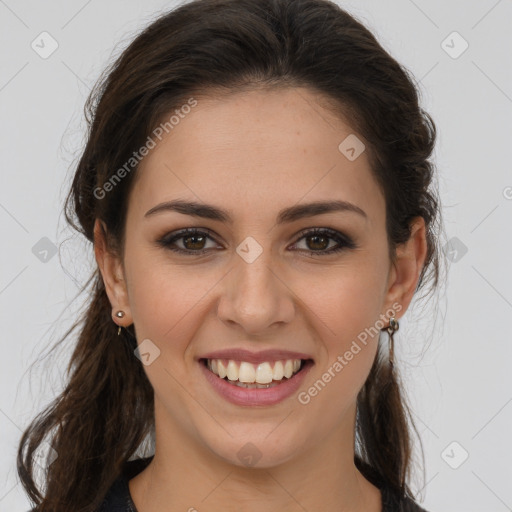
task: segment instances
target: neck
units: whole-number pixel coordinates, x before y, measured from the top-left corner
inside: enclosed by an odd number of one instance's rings
[[[183,432],[174,424],[170,423],[159,429],[165,422],[156,421],[156,433],[155,456],[148,466],[138,475],[129,482],[130,493],[139,512],[154,512],[164,510],[223,512],[302,512],[306,510],[326,510],[340,512],[381,512],[381,495],[379,490],[363,477],[354,464],[354,433],[355,410],[349,421],[327,439],[320,439],[306,450],[302,448],[287,460],[264,467],[249,467],[220,457],[194,439],[190,432]],[[242,443],[248,454],[250,450],[248,443]],[[271,450],[271,445],[267,442],[266,449]],[[155,406],[155,418],[157,419],[157,406]]]

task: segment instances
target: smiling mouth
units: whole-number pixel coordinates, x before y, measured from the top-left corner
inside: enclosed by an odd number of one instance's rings
[[[243,361],[216,359],[203,359],[199,360],[208,370],[221,379],[234,386],[251,389],[268,389],[290,380],[307,366],[313,364],[313,359],[291,359],[268,362],[264,362],[257,365]]]

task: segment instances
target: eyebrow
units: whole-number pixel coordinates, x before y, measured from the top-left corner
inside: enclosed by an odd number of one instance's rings
[[[289,207],[282,210],[278,213],[276,221],[277,225],[288,223],[308,217],[318,215],[334,212],[352,212],[362,216],[365,220],[368,218],[366,213],[359,207],[349,202],[340,200],[333,200],[331,201],[320,201]],[[146,212],[144,216],[146,218],[158,213],[169,212],[176,212],[187,215],[214,220],[226,223],[232,224],[233,220],[231,216],[227,211],[213,205],[191,201],[177,200],[173,200],[156,205]]]

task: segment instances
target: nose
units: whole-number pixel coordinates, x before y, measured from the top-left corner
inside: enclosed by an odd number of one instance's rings
[[[224,287],[219,301],[217,314],[222,321],[231,325],[236,324],[248,334],[264,334],[279,324],[286,324],[292,321],[295,314],[294,295],[284,273],[272,259],[271,251],[265,249],[256,260],[249,262],[236,255],[234,259],[234,267],[224,279]]]

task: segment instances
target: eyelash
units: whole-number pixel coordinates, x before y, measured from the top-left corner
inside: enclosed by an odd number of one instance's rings
[[[304,238],[317,235],[326,236],[336,241],[339,245],[338,247],[317,251],[300,249],[299,252],[306,252],[313,255],[325,255],[334,254],[347,249],[355,249],[357,246],[350,237],[329,228],[314,228],[308,230],[302,231],[299,238],[294,243],[294,245]],[[196,228],[188,228],[175,233],[171,236],[167,235],[157,240],[158,244],[163,247],[174,252],[189,255],[200,255],[209,251],[209,249],[204,249],[195,251],[191,250],[186,250],[178,248],[172,246],[175,242],[187,236],[204,235],[208,238],[213,239],[208,231],[200,230]]]

